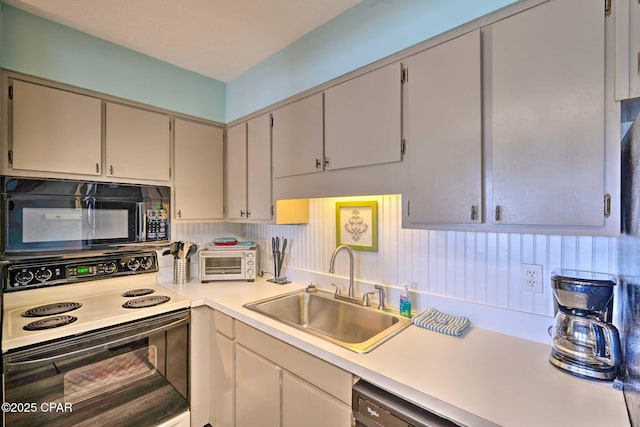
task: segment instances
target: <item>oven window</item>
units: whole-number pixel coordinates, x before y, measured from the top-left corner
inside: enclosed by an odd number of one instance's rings
[[[140,332],[140,322],[135,322],[127,326],[133,340],[123,339],[122,328],[114,335],[105,337],[104,333],[91,334],[87,337],[62,340],[57,345],[49,344],[40,349],[19,350],[4,356],[4,378],[5,400],[8,404],[23,405],[15,411],[4,411],[5,426],[28,426],[45,425],[49,426],[90,425],[153,426],[168,420],[188,410],[188,346],[189,333],[188,311],[179,320],[173,313],[168,320],[159,321],[160,317],[144,327],[149,333]],[[85,343],[84,349],[80,344]]]
[[[242,257],[238,256],[219,256],[214,257],[209,257],[205,258],[205,275],[219,275],[242,274]]]

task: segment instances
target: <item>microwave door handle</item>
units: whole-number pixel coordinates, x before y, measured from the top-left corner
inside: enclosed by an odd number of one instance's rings
[[[144,202],[136,202],[136,241],[141,242],[146,241],[146,227],[145,214],[144,210],[145,204]]]
[[[86,199],[86,222],[87,228],[86,233],[83,233],[86,240],[91,241],[95,240],[95,230],[96,226],[95,219],[95,199],[91,198]]]

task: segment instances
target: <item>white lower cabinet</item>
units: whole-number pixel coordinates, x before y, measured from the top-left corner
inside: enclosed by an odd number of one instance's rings
[[[238,426],[269,427],[276,427],[280,425],[280,401],[279,403],[281,369],[274,364],[242,346],[238,345],[236,349],[236,422]]]
[[[211,310],[212,323],[210,335],[211,339],[209,352],[211,368],[210,377],[210,392],[209,415],[212,424],[216,427],[232,427],[236,425],[235,420],[235,348],[234,319],[218,311]]]
[[[235,352],[235,344],[233,340],[216,331],[215,336],[215,350],[211,352],[214,373],[213,378],[212,396],[214,411],[214,425],[217,427],[233,427],[235,424],[235,386],[234,382],[235,374],[234,356]]]
[[[349,426],[351,421],[351,409],[342,402],[304,381],[285,371],[282,374],[282,427],[295,427],[299,426],[312,427],[339,426]]]
[[[352,374],[240,322],[235,321],[236,348],[235,353],[235,413],[237,427],[250,426],[288,427],[299,426],[311,427],[318,426],[347,427],[351,425],[351,389],[353,382]]]

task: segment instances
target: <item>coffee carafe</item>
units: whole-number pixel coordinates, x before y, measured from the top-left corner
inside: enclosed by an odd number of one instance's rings
[[[618,330],[612,323],[613,299],[613,291],[617,281],[611,276],[597,273],[569,270],[562,270],[553,273],[551,280],[555,303],[555,324],[553,328],[553,345],[550,358],[551,364],[574,375],[585,378],[603,380],[613,380],[618,374],[621,362],[621,347]]]

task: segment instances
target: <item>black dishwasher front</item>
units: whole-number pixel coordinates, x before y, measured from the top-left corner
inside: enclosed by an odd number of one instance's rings
[[[357,427],[458,427],[459,425],[404,400],[367,382],[360,380],[352,388],[352,408]]]

